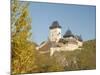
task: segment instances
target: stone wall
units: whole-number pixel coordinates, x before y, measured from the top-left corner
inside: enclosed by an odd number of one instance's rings
[[[60,47],[51,47],[50,50],[50,55],[51,57],[54,53],[54,52],[58,51],[56,52],[65,51],[73,51],[77,49],[81,50],[80,49],[79,47],[82,46],[83,43],[78,41],[78,44],[70,43],[64,45]]]

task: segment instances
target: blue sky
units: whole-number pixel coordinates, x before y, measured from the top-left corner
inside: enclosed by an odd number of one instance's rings
[[[32,19],[32,40],[36,42],[38,44],[39,44],[44,41],[48,39],[49,33],[49,26],[51,25],[53,21],[57,20],[62,27],[62,37],[63,35],[67,30],[69,26],[70,30],[74,33],[72,34],[76,34],[80,35],[81,33],[83,40],[85,40],[94,39],[95,37],[95,30],[96,24],[95,26],[96,22],[95,20],[96,18],[96,7],[94,6],[84,5],[86,6],[82,5],[78,5],[64,4],[58,4],[46,3],[30,2],[29,9],[30,15]]]

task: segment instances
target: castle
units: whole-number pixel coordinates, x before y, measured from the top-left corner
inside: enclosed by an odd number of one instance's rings
[[[55,53],[53,52],[59,51],[57,52],[64,51],[73,51],[77,49],[81,49],[78,47],[81,47],[83,45],[83,41],[81,37],[82,36],[75,35],[72,33],[70,29],[69,28],[63,36],[61,34],[61,28],[63,28],[59,25],[58,21],[54,21],[50,27],[49,28],[49,37],[48,41],[43,42],[41,45],[36,48],[36,49],[40,51],[40,53],[45,53],[50,52],[50,56],[51,56]]]

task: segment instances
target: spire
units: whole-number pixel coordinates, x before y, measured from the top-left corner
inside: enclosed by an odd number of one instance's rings
[[[59,21],[54,21],[50,27],[48,28],[52,29],[57,28],[61,28],[61,27],[58,22]]]
[[[80,35],[78,40],[81,41],[83,41],[82,36]]]
[[[63,37],[68,37],[73,36],[74,38],[74,36],[68,26],[68,29],[64,35]]]

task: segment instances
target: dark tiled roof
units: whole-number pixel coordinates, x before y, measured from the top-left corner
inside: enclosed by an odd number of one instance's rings
[[[69,28],[64,35],[63,37],[65,38],[68,37],[72,37],[70,36],[74,37],[74,36]]]
[[[82,35],[78,36],[79,35],[76,36],[79,41],[83,41],[82,37],[80,36]]]
[[[57,28],[61,28],[61,27],[58,22],[59,21],[54,21],[50,27],[48,28],[52,29]]]

